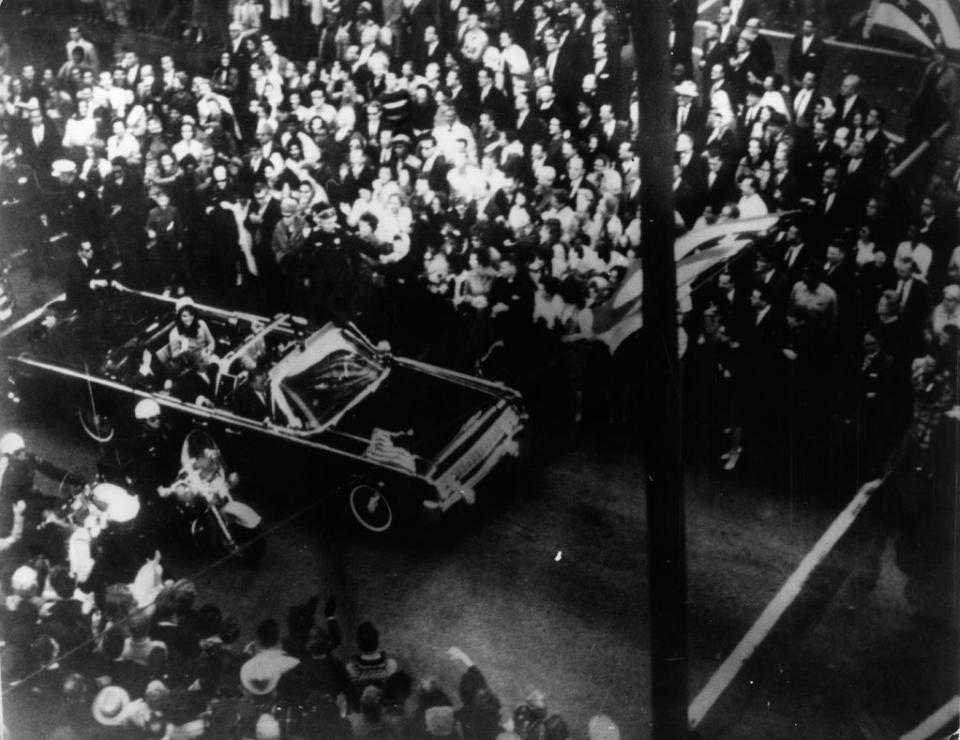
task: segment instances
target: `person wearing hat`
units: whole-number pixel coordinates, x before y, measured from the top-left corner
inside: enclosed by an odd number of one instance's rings
[[[684,80],[673,89],[676,94],[676,108],[674,118],[675,123],[674,127],[675,133],[690,132],[698,142],[702,142],[705,136],[706,115],[699,98],[699,90],[696,84],[691,80]]]
[[[48,215],[57,227],[80,241],[89,241],[96,247],[102,243],[106,229],[106,216],[95,187],[78,177],[78,168],[74,161],[67,159],[59,159],[53,162],[51,173],[55,181],[50,198],[50,211]]]
[[[26,248],[31,277],[36,278],[46,269],[41,250],[41,213],[43,209],[43,200],[37,173],[24,159],[19,144],[12,140],[0,145],[0,202],[7,204],[0,220],[0,235],[5,245],[18,244]]]
[[[37,472],[57,484],[64,483],[71,486],[82,486],[85,480],[32,453],[26,448],[25,441],[21,435],[11,431],[0,437],[0,502],[0,535],[7,536],[12,530],[14,522],[14,504],[25,501],[24,517],[25,537],[32,538],[42,518],[45,509],[54,508],[61,501],[39,493],[34,485]]]
[[[588,731],[587,740],[620,740],[620,733],[618,725],[607,715],[602,714],[592,717],[588,724]]]
[[[256,653],[242,664],[240,671],[241,684],[247,693],[255,697],[264,697],[275,691],[283,675],[297,666],[301,660],[287,654],[281,647],[279,626],[275,620],[269,619],[262,622],[257,629]]]
[[[94,699],[91,710],[94,718],[102,727],[122,727],[127,720],[131,702],[129,694],[125,689],[114,685],[108,685],[103,688]]]

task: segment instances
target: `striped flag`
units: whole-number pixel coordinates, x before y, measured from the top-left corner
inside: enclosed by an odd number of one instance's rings
[[[873,0],[864,29],[864,37],[884,36],[912,42],[931,49],[943,46],[949,49],[960,49],[960,0]]]
[[[743,250],[778,224],[782,213],[724,223],[689,232],[677,238],[674,245],[677,275],[678,303],[682,310],[689,310],[684,304],[688,302],[696,280],[727,263]],[[643,274],[639,261],[629,268],[622,282],[610,298],[593,310],[593,331],[614,353],[622,342],[643,327],[642,304]]]

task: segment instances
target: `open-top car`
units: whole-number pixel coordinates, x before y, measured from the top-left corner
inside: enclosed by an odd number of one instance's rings
[[[507,386],[393,355],[386,346],[374,346],[354,325],[313,328],[303,319],[283,314],[271,318],[206,306],[195,307],[217,344],[204,373],[209,390],[202,395],[177,393],[182,374],[196,371],[161,364],[174,322],[176,299],[115,286],[101,291],[98,305],[81,314],[68,312],[57,299],[14,324],[1,335],[9,380],[5,398],[27,409],[52,408],[57,413],[77,416],[86,433],[103,444],[119,436],[137,401],[154,399],[180,434],[201,426],[252,468],[269,466],[273,480],[291,481],[320,497],[342,492],[352,515],[365,529],[381,532],[409,514],[443,514],[460,502],[473,503],[477,486],[502,459],[516,455],[526,416],[520,395]],[[251,414],[238,402],[254,368],[266,369],[263,413]]]

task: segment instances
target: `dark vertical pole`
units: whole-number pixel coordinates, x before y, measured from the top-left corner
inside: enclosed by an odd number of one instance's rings
[[[648,556],[651,624],[652,710],[654,740],[687,737],[687,652],[685,528],[681,447],[680,377],[677,336],[676,272],[674,259],[673,138],[668,36],[669,0],[635,0],[634,48],[638,75],[639,129],[643,272],[643,313],[646,351],[643,356]]]

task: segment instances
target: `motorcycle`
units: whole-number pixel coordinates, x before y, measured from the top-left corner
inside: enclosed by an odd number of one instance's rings
[[[36,527],[36,543],[42,552],[57,562],[64,554],[79,583],[85,583],[93,568],[95,545],[108,527],[113,527],[110,532],[132,533],[141,507],[139,498],[120,486],[107,482],[97,481],[74,488],[73,492],[65,496],[62,483],[59,499],[65,501],[58,506],[47,508],[43,513],[42,520]]]
[[[239,482],[239,476],[227,471],[220,450],[209,434],[201,430],[192,430],[185,439],[181,449],[181,468],[175,481],[169,486],[159,486],[157,490],[161,497],[175,496],[179,511],[189,524],[189,532],[194,545],[200,550],[217,549],[225,550],[246,564],[253,565],[259,562],[265,552],[265,540],[261,517],[252,507],[235,499],[232,492]]]

